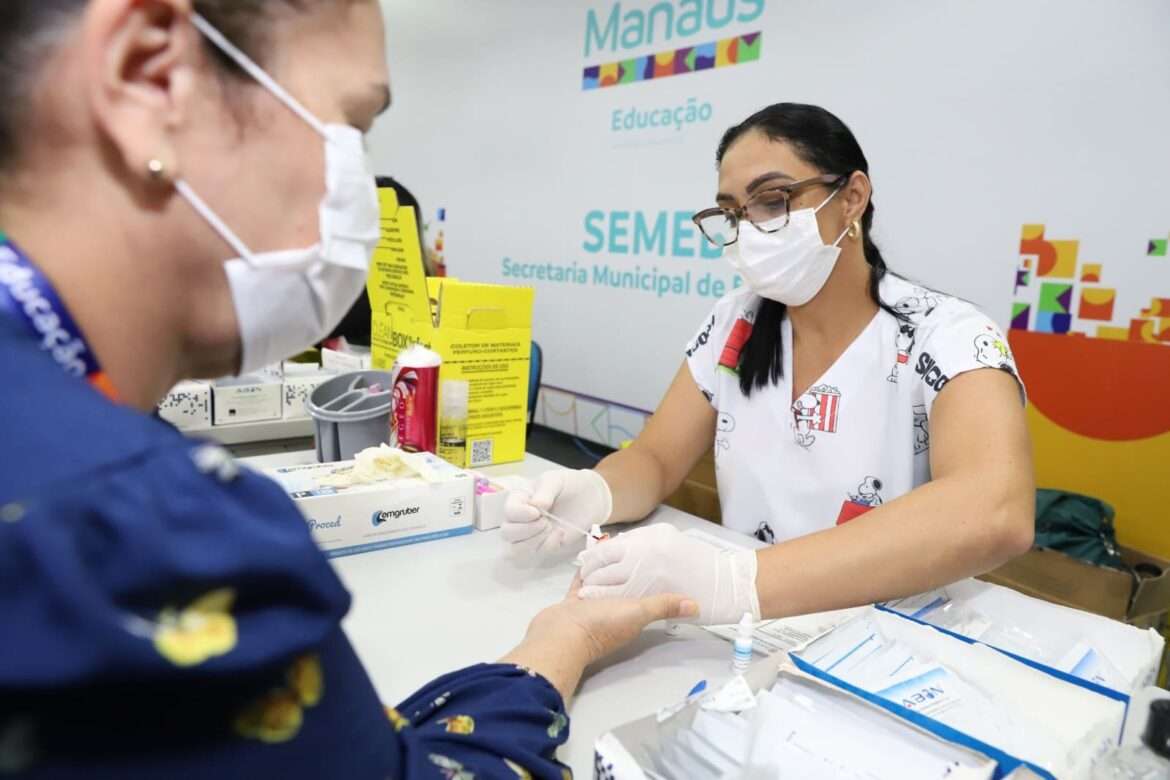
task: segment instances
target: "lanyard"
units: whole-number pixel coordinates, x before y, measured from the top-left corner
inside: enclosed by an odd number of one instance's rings
[[[86,380],[109,399],[114,400],[115,396],[112,385],[100,366],[96,356],[48,279],[8,237],[0,232],[0,313],[7,313],[25,324],[30,337],[36,340],[42,349],[68,374]]]

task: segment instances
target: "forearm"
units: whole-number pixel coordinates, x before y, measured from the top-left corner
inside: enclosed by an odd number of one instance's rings
[[[614,453],[600,462],[596,469],[610,487],[613,498],[613,509],[609,523],[626,523],[639,521],[649,515],[676,486],[668,485],[664,469],[656,457],[644,448],[636,445]]]
[[[579,684],[584,671],[589,662],[588,654],[583,642],[571,641],[565,638],[554,639],[526,637],[524,641],[498,662],[513,664],[528,669],[541,675],[560,693],[567,707]]]
[[[1034,492],[1030,475],[1003,473],[932,481],[897,500],[869,512],[847,524],[780,544],[760,552],[757,583],[763,617],[773,618],[862,605],[916,594],[988,571],[1031,547]],[[1002,487],[990,491],[987,485],[998,485]]]

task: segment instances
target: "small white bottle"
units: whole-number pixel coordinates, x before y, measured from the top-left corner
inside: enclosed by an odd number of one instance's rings
[[[754,625],[751,613],[745,612],[737,626],[737,631],[733,646],[733,670],[737,675],[746,672],[752,660],[753,648],[753,633]]]

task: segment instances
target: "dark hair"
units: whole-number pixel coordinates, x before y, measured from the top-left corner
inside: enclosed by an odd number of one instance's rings
[[[780,103],[766,107],[726,131],[717,149],[717,162],[721,163],[730,146],[749,131],[758,130],[772,140],[789,143],[800,158],[824,173],[847,176],[858,170],[868,175],[868,161],[851,130],[834,114],[817,106],[793,103]],[[752,333],[741,354],[739,369],[740,387],[745,396],[750,396],[753,389],[779,383],[783,362],[781,324],[786,314],[786,305],[765,298],[757,314]],[[872,196],[861,218],[864,256],[870,267],[869,293],[879,307],[899,319],[904,318],[881,299],[878,286],[887,273],[886,263],[870,234],[875,209]]]
[[[78,17],[87,4],[87,0],[0,0],[0,170],[8,168],[19,154],[20,118],[24,116],[35,85],[37,68],[49,55],[57,35]],[[254,58],[263,60],[266,41],[264,33],[272,14],[282,10],[300,10],[320,0],[194,0],[194,8],[230,40]],[[206,40],[207,49],[228,74],[243,75],[237,66]]]

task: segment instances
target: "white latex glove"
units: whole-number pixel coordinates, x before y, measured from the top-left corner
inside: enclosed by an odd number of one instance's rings
[[[545,552],[576,542],[583,546],[585,537],[593,525],[606,523],[612,512],[613,502],[611,490],[600,474],[591,470],[558,469],[544,473],[538,478],[530,491],[514,490],[509,493],[505,506],[505,519],[501,529],[505,539],[521,552]],[[565,528],[542,516],[542,512],[549,512],[581,530],[581,535]]]
[[[597,545],[583,554],[581,598],[638,597],[662,593],[679,593],[694,599],[700,607],[698,622],[704,624],[737,624],[745,612],[750,613],[755,621],[760,621],[760,609],[756,585],[757,557],[754,550],[724,550],[684,534],[669,524],[656,524],[628,532]]]

